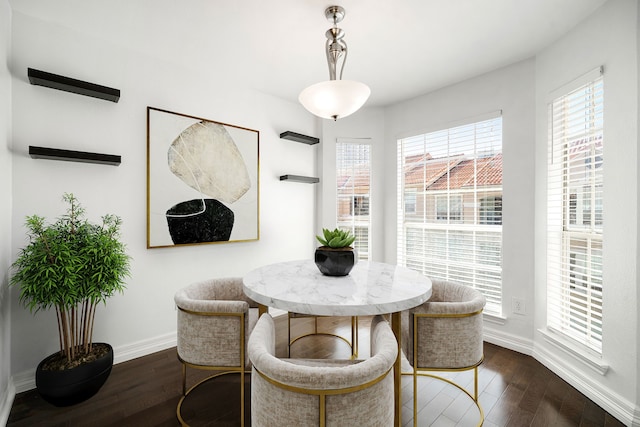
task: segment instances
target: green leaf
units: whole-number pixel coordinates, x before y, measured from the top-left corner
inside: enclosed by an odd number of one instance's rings
[[[355,236],[352,235],[350,230],[345,230],[337,228],[331,230],[323,228],[324,239],[317,235],[316,236],[317,240],[324,246],[328,246],[334,248],[338,248],[347,247],[351,245],[355,240]]]
[[[73,194],[64,194],[63,199],[68,205],[66,213],[48,225],[43,218],[36,215],[28,216],[25,223],[29,244],[20,250],[17,258],[12,265],[13,273],[8,284],[20,287],[20,303],[34,313],[54,307],[59,311],[81,310],[82,305],[89,301],[104,302],[117,291],[121,293],[125,286],[124,280],[130,276],[130,258],[126,252],[126,246],[119,241],[121,221],[116,215],[105,215],[101,224],[93,224],[84,218],[84,210]],[[82,336],[77,330],[69,330],[71,336]]]
[[[328,246],[328,242],[324,239],[317,235],[316,234],[316,239],[324,246]]]

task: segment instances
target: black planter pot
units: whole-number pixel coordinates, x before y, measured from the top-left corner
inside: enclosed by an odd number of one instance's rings
[[[113,348],[108,344],[102,344],[108,346],[108,353],[93,361],[78,366],[74,368],[60,371],[46,370],[42,369],[46,362],[58,355],[57,353],[49,356],[39,363],[36,372],[36,384],[38,391],[44,400],[56,406],[69,406],[83,401],[93,396],[102,386],[109,376],[113,365]],[[96,345],[101,343],[94,343]]]
[[[329,247],[323,246],[316,249],[315,254],[315,262],[322,274],[330,276],[343,276],[348,275],[357,261],[357,255],[355,250],[351,248],[339,248],[335,249]]]

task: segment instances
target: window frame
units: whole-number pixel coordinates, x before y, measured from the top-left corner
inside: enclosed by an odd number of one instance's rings
[[[373,164],[372,159],[373,146],[369,138],[358,139],[338,138],[336,142],[336,182],[336,226],[341,229],[351,231],[356,237],[354,244],[359,260],[367,260],[371,259],[372,243],[371,235],[372,229],[372,204],[372,184],[371,173]],[[363,192],[362,188],[356,189],[355,177],[359,172],[355,170],[356,165],[344,165],[343,161],[348,161],[349,159],[341,159],[339,154],[350,151],[351,161],[361,161],[360,165],[366,165],[366,169],[368,192]],[[350,192],[341,191],[341,177],[340,170],[351,168],[349,172],[352,186]],[[367,214],[356,212],[356,198],[367,199]],[[348,203],[348,215],[341,215],[341,207]],[[366,240],[363,241],[363,230],[366,230]],[[358,185],[363,184],[359,180]]]
[[[602,305],[604,294],[602,267],[604,214],[602,201],[604,192],[604,115],[604,82],[601,67],[554,92],[549,101],[547,184],[547,328],[584,349],[585,353],[602,354],[603,328]]]
[[[479,223],[482,225],[502,225],[502,195],[499,196],[493,195],[478,198],[478,207]],[[484,209],[487,205],[490,198],[492,202],[490,206],[494,208],[490,210]],[[496,222],[496,218],[500,219]],[[499,209],[495,209],[498,207],[499,206]],[[499,204],[497,202],[499,199]]]
[[[501,317],[503,309],[502,292],[502,224],[479,224],[479,199],[484,193],[503,196],[502,175],[502,115],[500,111],[445,128],[419,135],[408,136],[397,141],[398,202],[397,241],[397,263],[433,278],[456,281],[480,290],[487,298],[485,313]],[[482,172],[483,165],[489,170],[499,166],[499,181],[491,184],[490,174]],[[469,142],[473,147],[473,153],[468,153],[462,149]],[[417,198],[415,204],[407,203],[408,198]],[[415,210],[405,210],[406,206],[416,206]],[[443,213],[443,204],[447,205],[447,214]],[[429,148],[429,140],[437,143]]]
[[[463,196],[460,194],[441,194],[435,195],[435,201],[434,205],[435,209],[435,215],[436,221],[451,223],[461,223],[463,216]],[[441,209],[441,200],[444,200],[445,209],[443,212]]]
[[[370,206],[369,199],[370,197],[368,193],[367,195],[353,195],[352,198],[351,209],[351,213],[350,211],[351,216],[370,216]]]

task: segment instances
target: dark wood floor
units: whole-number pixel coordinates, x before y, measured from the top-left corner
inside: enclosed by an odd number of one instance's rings
[[[89,400],[71,407],[61,408],[52,406],[42,400],[34,390],[16,395],[7,426],[12,427],[56,426],[91,427],[116,426],[177,426],[176,408],[181,394],[181,368],[174,348],[114,366],[111,376],[101,390]],[[532,358],[491,344],[485,344],[485,360],[480,369],[480,398],[486,417],[484,426],[623,426],[620,422]],[[219,426],[239,426],[239,375],[226,375],[204,383],[190,395],[183,405],[183,417],[194,426],[214,425]],[[478,418],[477,410],[465,395],[443,382],[425,378],[419,378],[418,418],[420,426],[474,426]],[[351,349],[343,342],[331,337],[312,337],[296,342],[292,349],[292,357],[349,357]],[[412,425],[412,383],[410,377],[403,377],[403,425]],[[339,321],[329,318],[320,320],[323,330],[332,330],[349,337],[348,319]],[[286,317],[277,318],[278,336],[277,354],[284,357],[286,353]],[[368,357],[368,329],[370,318],[360,318],[360,357]],[[469,371],[451,376],[458,383],[472,385],[472,376]],[[188,370],[188,385],[206,377],[206,372]],[[293,333],[301,332],[310,327],[310,319],[298,319],[294,327]],[[250,375],[247,375],[246,425],[250,425]]]

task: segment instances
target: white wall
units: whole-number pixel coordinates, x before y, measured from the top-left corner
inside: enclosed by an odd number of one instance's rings
[[[11,258],[11,156],[11,81],[9,69],[11,15],[9,5],[5,0],[0,2],[0,162],[0,199],[4,208],[0,210],[0,425],[4,425],[8,417],[14,394],[13,384],[10,380],[10,338],[11,312],[9,292],[6,286],[9,278],[8,274]]]
[[[640,8],[636,15],[636,63],[640,71]],[[636,378],[640,377],[640,357],[636,357],[640,354],[640,327],[635,327],[635,340],[636,344],[635,348],[636,360]],[[638,425],[640,423],[636,420],[640,420],[640,378],[636,382],[636,408],[634,417]],[[640,240],[640,230],[638,230],[636,242],[636,260],[635,264],[637,269],[640,264]],[[640,301],[640,275],[636,269],[636,301]],[[640,170],[640,155],[638,155],[636,161],[636,170]],[[637,141],[640,141],[640,127],[636,125],[638,133],[636,134]],[[640,109],[639,107],[636,118],[636,123],[640,123]],[[637,202],[636,213],[640,212],[640,198],[638,198]],[[637,187],[635,188],[640,188],[640,174],[638,174],[636,183]],[[637,101],[640,106],[640,88],[638,91],[638,96]]]
[[[187,64],[169,63],[110,40],[111,27],[99,38],[13,10],[13,77],[13,234],[11,248],[13,255],[26,243],[23,225],[24,216],[36,213],[53,219],[65,211],[61,198],[63,192],[74,192],[94,220],[106,212],[120,215],[124,221],[123,237],[133,258],[132,276],[123,295],[114,296],[105,307],[98,308],[94,340],[112,343],[117,362],[175,344],[176,315],[172,297],[177,290],[193,281],[211,277],[243,275],[255,267],[272,262],[310,257],[314,247],[316,186],[279,181],[279,176],[288,173],[316,175],[316,148],[280,139],[278,133],[288,130],[314,135],[317,123],[301,106],[253,91],[233,67],[221,67],[224,50],[211,53],[211,66],[194,70]],[[232,124],[260,131],[260,241],[146,250],[146,106],[151,106]],[[54,312],[33,315],[19,306],[15,295],[12,302],[11,367],[19,391],[33,385],[33,369],[42,358],[56,350],[58,345]],[[30,67],[121,89],[121,100],[114,103],[28,84],[26,74]],[[122,164],[118,167],[90,164],[31,159],[27,153],[29,144],[122,155]],[[122,27],[117,33],[118,40],[128,39],[121,32],[131,27]]]
[[[633,0],[609,0],[602,8],[564,37],[537,55],[536,72],[536,198],[535,339],[535,357],[540,360],[593,400],[628,423],[638,404],[638,279],[637,275],[638,209],[638,54],[637,45],[638,15],[637,2]],[[603,267],[603,341],[602,358],[596,362],[611,366],[605,375],[598,374],[581,361],[544,339],[543,331],[546,325],[546,266],[545,253],[546,195],[547,103],[549,93],[600,65],[604,66],[605,173],[604,178],[605,192],[603,210],[605,217]]]
[[[394,262],[396,258],[396,142],[398,138],[430,131],[498,110],[503,112],[504,187],[503,248],[503,320],[485,316],[485,337],[488,341],[532,355],[618,418],[628,424],[640,422],[634,415],[638,406],[638,290],[638,232],[637,225],[638,203],[638,49],[637,44],[638,15],[637,4],[634,0],[610,0],[592,16],[534,58],[386,108],[384,117],[385,123],[385,261]],[[606,375],[599,375],[580,359],[548,342],[540,332],[546,326],[546,164],[547,134],[546,97],[549,92],[600,65],[605,66],[605,155],[607,166],[605,174],[605,296],[603,317],[605,324],[602,362],[611,365]],[[512,297],[524,298],[526,307],[526,316],[511,314]]]
[[[533,243],[534,239],[533,218],[534,207],[533,190],[534,160],[534,60],[527,60],[387,108],[385,116],[385,156],[387,160],[385,185],[385,259],[390,262],[396,262],[396,201],[397,187],[396,142],[400,138],[444,128],[464,120],[470,120],[502,109],[503,125],[503,312],[505,319],[494,319],[486,325],[486,336],[488,340],[525,353],[530,352],[533,335]],[[525,300],[526,315],[511,314],[511,300],[514,296]]]

